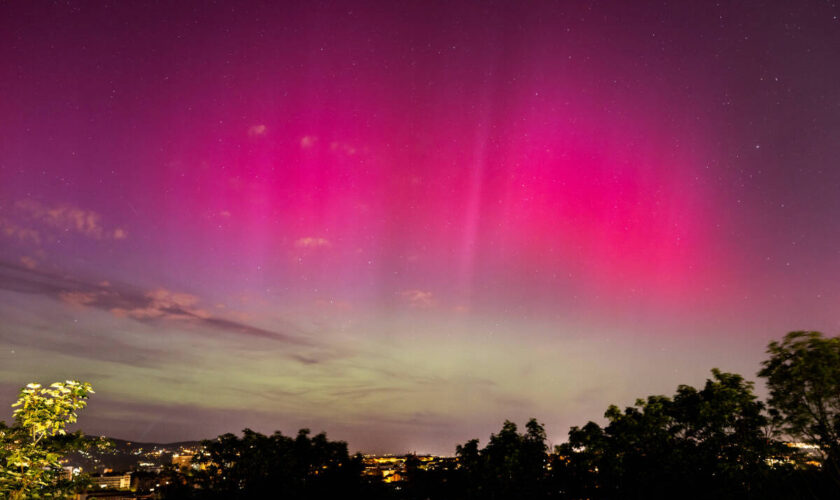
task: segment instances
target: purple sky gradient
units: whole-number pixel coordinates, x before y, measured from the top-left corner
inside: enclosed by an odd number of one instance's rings
[[[563,441],[569,426],[599,418],[609,403],[628,404],[641,395],[672,392],[678,383],[701,384],[712,366],[754,377],[767,343],[793,329],[819,329],[833,334],[840,326],[840,68],[840,10],[823,1],[780,5],[762,2],[632,2],[440,2],[304,3],[6,2],[0,8],[0,381],[0,396],[9,402],[26,382],[79,378],[98,389],[80,424],[88,432],[146,441],[197,439],[249,426],[266,432],[311,427],[366,451],[453,453],[454,443],[490,434],[505,418],[543,420],[554,443]]]

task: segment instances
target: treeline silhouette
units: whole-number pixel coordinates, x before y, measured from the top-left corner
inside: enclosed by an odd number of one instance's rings
[[[164,490],[164,498],[228,499],[289,498],[360,498],[373,494],[376,499],[375,485],[362,480],[362,461],[359,455],[350,457],[346,442],[328,440],[323,432],[311,438],[309,429],[301,429],[296,437],[285,436],[278,431],[269,437],[246,428],[241,438],[232,434],[221,435],[217,439],[204,441],[205,454],[196,456],[194,463],[202,468],[188,473],[176,472]]]
[[[323,433],[312,437],[303,429],[293,439],[278,432],[269,437],[246,429],[242,437],[228,434],[204,443],[207,453],[196,457],[196,468],[174,472],[163,492],[164,498],[203,499],[300,499],[352,498],[428,500],[579,499],[807,499],[840,498],[840,338],[827,338],[817,332],[790,332],[782,342],[771,342],[760,376],[766,378],[770,394],[767,404],[755,397],[753,384],[739,375],[714,369],[702,389],[681,384],[673,396],[650,396],[623,410],[613,405],[606,410],[604,426],[594,422],[570,429],[568,442],[549,450],[543,425],[531,418],[521,433],[515,423],[506,421],[498,433],[492,434],[483,448],[476,438],[456,447],[456,461],[434,469],[424,469],[416,458],[407,458],[403,482],[386,484],[363,474],[362,456],[350,456],[345,442],[329,441]],[[790,445],[792,441],[813,444],[808,450]]]

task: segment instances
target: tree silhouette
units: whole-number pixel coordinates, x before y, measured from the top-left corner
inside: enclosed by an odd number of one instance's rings
[[[547,454],[546,435],[543,426],[535,419],[531,419],[526,425],[526,430],[524,434],[519,433],[516,424],[510,421],[505,421],[499,433],[491,435],[486,447],[479,450],[478,441],[474,439],[456,447],[456,454],[459,459],[465,498],[487,499],[538,498],[544,483]]]
[[[342,496],[353,497],[363,492],[361,456],[350,456],[345,442],[328,440],[324,432],[311,438],[309,429],[301,429],[295,438],[285,436],[279,431],[269,436],[245,428],[241,438],[233,434],[223,434],[216,439],[202,442],[206,451],[195,459],[196,469],[182,476],[167,491],[166,498],[239,499],[266,498],[312,499],[331,498]]]
[[[533,418],[526,423],[523,432],[509,420],[482,447],[476,438],[456,446],[456,460],[440,467],[426,468],[416,456],[406,456],[404,481],[386,484],[362,474],[362,458],[349,456],[346,443],[329,441],[324,433],[313,436],[305,428],[292,438],[277,432],[269,437],[246,428],[241,437],[228,433],[205,443],[205,452],[196,458],[197,470],[173,474],[164,496],[168,498],[225,499],[276,498],[354,498],[424,500],[593,499],[754,499],[837,498],[838,486],[827,481],[821,469],[807,465],[807,457],[780,440],[779,425],[790,435],[817,444],[824,455],[824,469],[837,477],[840,454],[840,339],[827,339],[817,332],[793,332],[781,342],[771,342],[760,376],[766,377],[771,391],[770,410],[755,396],[753,384],[739,375],[714,369],[702,387],[679,385],[673,396],[651,395],[622,410],[614,405],[607,407],[604,426],[594,422],[569,430],[569,440],[548,454],[545,427]]]
[[[784,451],[768,434],[768,420],[764,413],[764,406],[752,392],[753,385],[738,374],[724,373],[716,369],[701,390],[685,385],[679,386],[675,397],[651,396],[622,411],[613,405],[604,413],[609,423],[604,429],[592,421],[582,428],[573,427],[569,434],[569,442],[558,447],[557,456],[552,463],[553,477],[561,492],[572,498],[748,498],[765,483],[771,471],[769,461]]]
[[[759,375],[766,378],[770,394],[769,404],[777,421],[782,424],[785,431],[793,437],[818,446],[824,458],[824,468],[838,487],[840,487],[840,338],[825,338],[822,333],[813,331],[796,331],[786,335],[782,342],[770,342],[767,351],[770,356],[764,363]]]

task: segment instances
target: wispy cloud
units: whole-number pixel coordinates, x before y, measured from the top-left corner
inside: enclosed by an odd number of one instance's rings
[[[16,204],[17,208],[31,218],[58,229],[77,232],[90,237],[99,238],[103,237],[103,229],[101,223],[101,217],[98,213],[67,205],[49,207],[32,200],[23,200]]]
[[[137,307],[131,308],[116,307],[111,309],[112,313],[120,317],[129,317],[140,320],[162,318],[179,320],[197,318],[205,319],[210,317],[208,312],[197,307],[199,300],[196,296],[184,293],[177,293],[161,288],[145,293],[148,302]]]
[[[313,147],[316,143],[318,139],[314,136],[305,136],[301,138],[300,144],[301,148],[305,149],[309,149]]]
[[[357,153],[357,149],[353,146],[347,143],[335,141],[330,143],[330,150],[334,152],[343,154],[348,156],[352,156]]]
[[[68,291],[58,293],[59,299],[63,302],[75,306],[87,306],[96,302],[97,298],[97,292]]]
[[[55,230],[80,234],[95,239],[111,238],[116,239],[125,239],[128,235],[124,228],[107,229],[103,224],[101,214],[71,205],[66,205],[49,206],[33,200],[20,200],[15,205],[17,211],[23,218],[31,223],[37,223]],[[2,224],[5,233],[10,236],[15,236],[23,240],[31,240],[36,244],[40,242],[41,238],[37,230],[20,226],[8,221]]]
[[[264,136],[267,131],[267,127],[263,124],[257,124],[252,126],[248,130],[248,135],[251,137],[257,137]]]
[[[295,246],[302,248],[312,248],[327,247],[331,246],[331,242],[325,238],[319,237],[302,237],[295,241]]]
[[[437,301],[432,292],[415,289],[410,289],[399,292],[398,295],[412,307],[421,309],[430,308],[436,305]]]
[[[76,307],[92,308],[107,311],[117,316],[129,318],[143,323],[172,322],[199,328],[203,327],[219,332],[267,339],[300,346],[313,346],[314,344],[303,336],[303,332],[290,333],[267,329],[232,319],[213,315],[201,307],[199,298],[190,294],[175,292],[162,288],[146,291],[128,285],[102,282],[97,284],[14,264],[0,263],[0,289],[23,293],[47,296]]]
[[[37,266],[37,261],[33,258],[29,256],[22,256],[20,259],[21,264],[26,268],[29,269],[35,269]]]
[[[4,218],[0,218],[0,233],[10,238],[13,238],[25,243],[31,243],[37,245],[41,244],[41,236],[39,232],[33,228],[23,227]]]

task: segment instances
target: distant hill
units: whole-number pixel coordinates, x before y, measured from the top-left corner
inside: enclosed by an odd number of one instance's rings
[[[139,442],[103,436],[99,437],[93,436],[86,436],[90,440],[107,439],[114,443],[115,448],[137,448],[152,449],[156,448],[161,449],[176,449],[200,446],[201,441],[185,441],[169,443]]]
[[[137,471],[153,471],[171,464],[173,455],[193,452],[200,447],[200,441],[188,441],[168,443],[137,442],[114,438],[87,436],[88,440],[93,441],[110,442],[109,446],[94,447],[91,451],[75,452],[67,455],[67,465],[82,468],[83,472],[90,473],[101,473],[109,469],[114,472]]]

